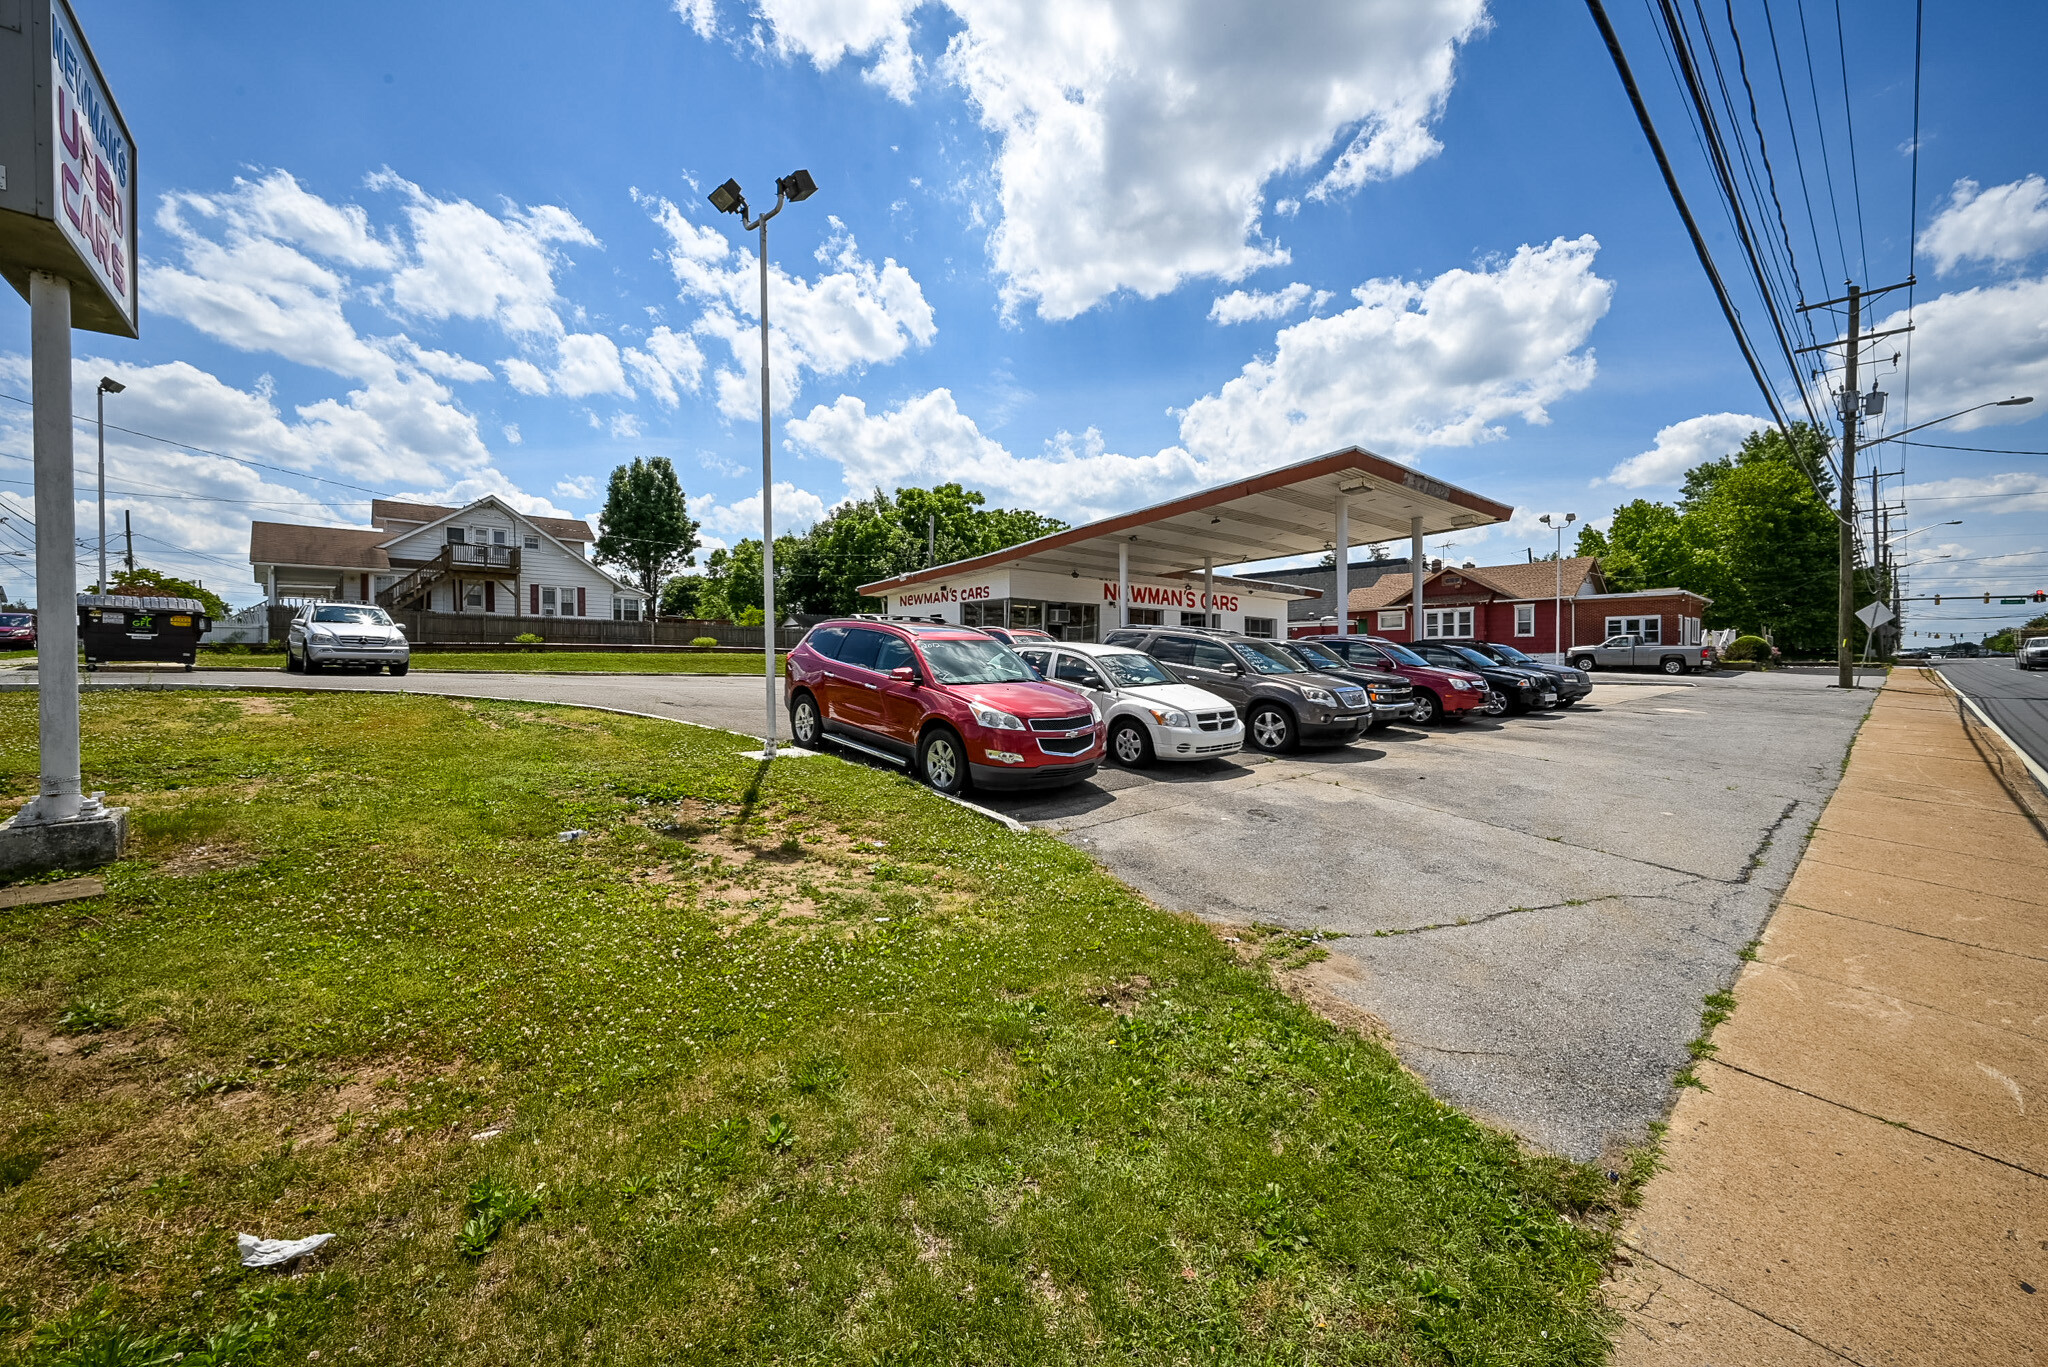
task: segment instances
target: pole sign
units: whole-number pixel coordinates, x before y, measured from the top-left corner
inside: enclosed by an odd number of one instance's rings
[[[0,272],[26,298],[32,271],[48,272],[72,282],[74,327],[135,337],[138,329],[137,149],[67,0],[0,0]]]

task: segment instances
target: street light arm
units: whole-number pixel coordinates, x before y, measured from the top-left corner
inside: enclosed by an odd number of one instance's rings
[[[1858,447],[1862,449],[1894,440],[1929,427],[1944,423],[1991,406],[2019,406],[2033,402],[2032,396],[2022,396],[1999,401],[1990,401],[1941,418],[1922,423],[1885,436],[1859,442]]]
[[[769,210],[749,221],[742,212],[743,229],[747,231],[756,231],[778,214],[785,204],[786,198],[784,193],[778,188],[778,196],[775,205]]]

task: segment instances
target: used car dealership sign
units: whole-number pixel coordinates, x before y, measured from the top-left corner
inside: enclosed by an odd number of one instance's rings
[[[138,205],[135,145],[66,0],[30,0],[16,8],[0,2],[0,271],[26,297],[30,272],[42,271],[63,277],[73,284],[73,324],[80,328],[136,336],[138,317],[136,211]]]

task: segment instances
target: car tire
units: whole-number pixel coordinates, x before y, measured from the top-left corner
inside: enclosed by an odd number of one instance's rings
[[[298,672],[299,667],[297,659],[287,644],[286,658],[282,666],[283,672],[292,673]]]
[[[1573,666],[1585,672],[1593,672],[1596,662],[1592,656],[1579,656],[1572,660]]]
[[[1680,675],[1686,672],[1686,665],[1684,659],[1680,657],[1667,657],[1661,661],[1661,671],[1667,675]]]
[[[1504,715],[1510,710],[1510,706],[1505,696],[1495,690],[1489,690],[1487,697],[1481,709],[1488,717],[1498,717]]]
[[[822,733],[822,725],[814,695],[806,691],[800,691],[793,697],[790,707],[791,733],[796,745],[806,749],[817,749]]]
[[[1154,748],[1146,727],[1126,717],[1112,725],[1108,739],[1108,751],[1119,762],[1127,767],[1138,768],[1150,765],[1154,759]]]
[[[949,796],[956,796],[964,792],[968,785],[968,763],[966,749],[959,736],[948,727],[933,727],[920,741],[917,752],[918,770],[926,784],[936,791]]]
[[[393,677],[404,677],[409,671],[409,662],[393,663],[388,666],[389,672]]]
[[[1446,712],[1438,695],[1429,690],[1419,690],[1415,700],[1417,710],[1416,725],[1432,725],[1442,723],[1446,717]]]
[[[1247,736],[1254,748],[1269,754],[1288,753],[1299,747],[1298,731],[1293,717],[1283,708],[1269,704],[1254,709],[1246,724]]]
[[[323,667],[314,660],[308,648],[302,655],[301,672],[307,675],[317,674]]]

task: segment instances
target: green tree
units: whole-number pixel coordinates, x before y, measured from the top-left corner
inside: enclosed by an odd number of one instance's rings
[[[861,606],[858,586],[917,569],[981,555],[1065,529],[1065,522],[1028,510],[987,508],[984,494],[950,482],[931,489],[908,487],[892,495],[879,490],[868,498],[844,504],[785,550],[785,539],[778,539],[778,605],[787,600],[792,610],[845,613]]]
[[[217,619],[228,617],[231,611],[227,603],[218,595],[194,583],[147,567],[138,566],[133,569],[124,569],[113,577],[112,587],[104,591],[116,595],[192,598],[202,603],[208,616]],[[96,583],[87,592],[102,592]]]
[[[666,457],[636,458],[628,465],[616,467],[611,475],[595,548],[598,561],[624,569],[652,599],[666,578],[690,561],[699,543],[697,536],[699,524],[688,516],[685,498],[670,461]]]

